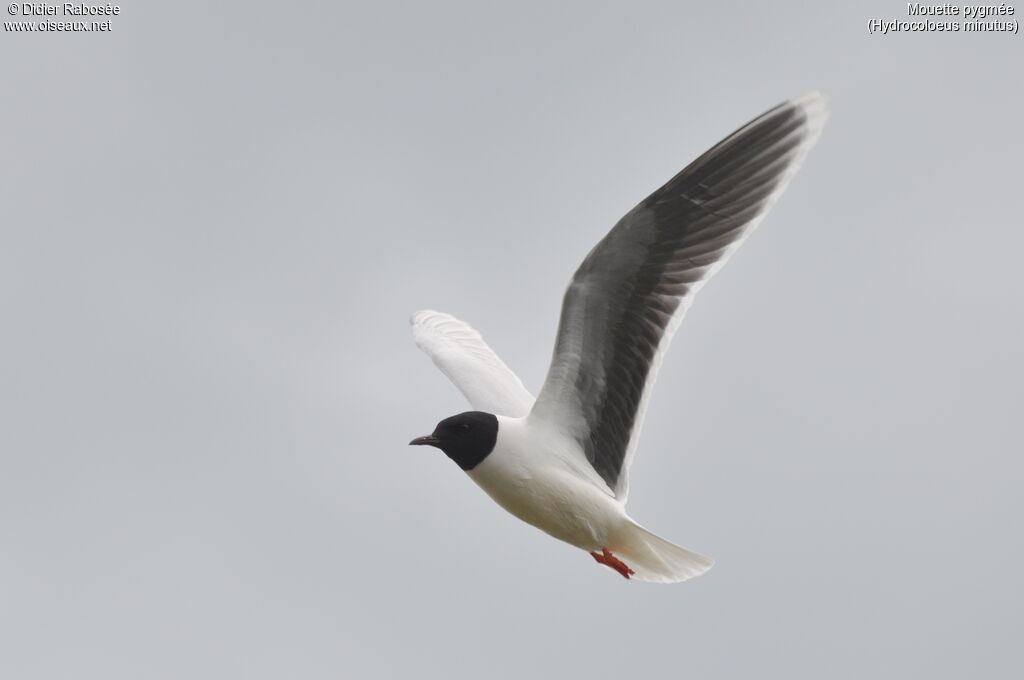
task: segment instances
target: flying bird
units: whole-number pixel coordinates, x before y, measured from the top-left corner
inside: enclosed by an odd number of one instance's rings
[[[825,97],[815,91],[772,108],[720,141],[625,215],[582,261],[564,295],[553,356],[547,377],[536,399],[474,329],[450,315],[427,310],[411,317],[415,342],[477,409],[441,420],[432,433],[409,443],[440,448],[505,510],[556,538],[589,552],[595,560],[625,576],[653,582],[679,582],[702,574],[714,564],[712,559],[668,542],[639,525],[627,515],[628,476],[652,385],[670,339],[698,291],[763,219],[818,138],[827,116]]]

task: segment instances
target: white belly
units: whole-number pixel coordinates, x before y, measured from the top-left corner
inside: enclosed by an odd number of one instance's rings
[[[561,540],[588,551],[599,550],[609,544],[626,518],[623,506],[606,492],[565,464],[563,457],[541,449],[547,442],[530,443],[518,436],[517,421],[511,428],[505,419],[501,419],[498,442],[491,454],[467,474],[500,505],[511,514]]]

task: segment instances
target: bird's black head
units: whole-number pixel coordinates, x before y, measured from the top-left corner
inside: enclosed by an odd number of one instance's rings
[[[409,445],[430,445],[439,448],[464,470],[471,470],[489,455],[495,446],[498,429],[498,419],[492,414],[476,411],[470,411],[453,416],[443,420],[438,424],[432,434],[412,440]]]

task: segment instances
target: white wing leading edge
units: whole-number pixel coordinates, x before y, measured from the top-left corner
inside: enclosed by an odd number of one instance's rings
[[[530,412],[535,400],[519,379],[487,344],[476,330],[451,315],[430,310],[425,310],[414,313],[410,320],[416,345],[428,355],[436,365],[464,395],[475,410],[511,417],[524,417]]]

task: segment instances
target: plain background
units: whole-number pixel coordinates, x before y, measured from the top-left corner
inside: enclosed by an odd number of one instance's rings
[[[110,33],[0,35],[4,95],[0,109],[0,305],[0,676],[7,678],[800,678],[1021,677],[1024,612],[1022,517],[1023,289],[1020,280],[1024,37],[989,33],[868,35],[869,18],[907,18],[904,2],[859,3],[244,3],[125,3]],[[623,213],[717,140],[773,104],[816,87],[830,96],[833,115],[819,144],[768,219],[696,301],[663,365],[632,474],[631,513],[655,531],[718,560],[708,575],[675,587],[626,582],[585,555],[504,514],[442,454],[405,445],[466,404],[410,340],[407,317],[416,308],[441,308],[473,323],[534,391],[546,372],[563,288],[580,259]]]

